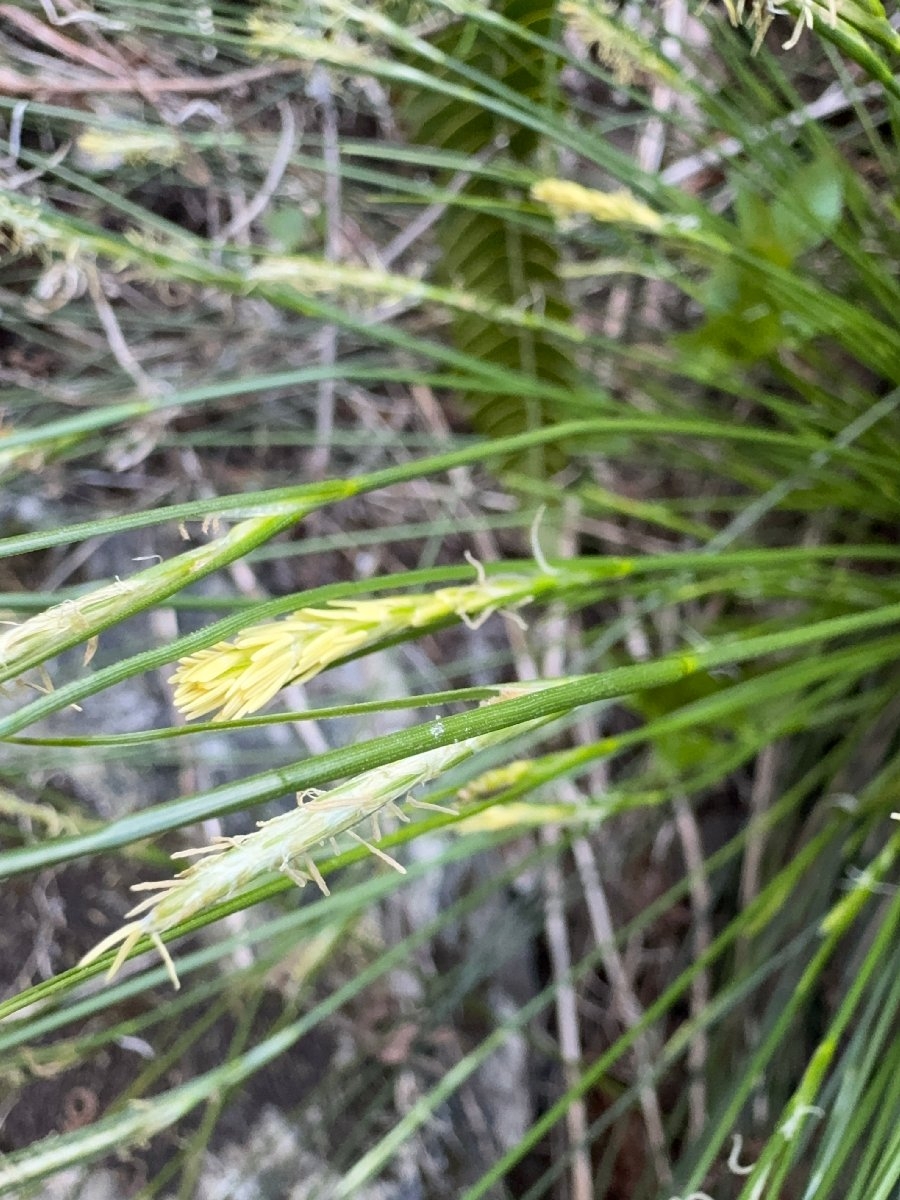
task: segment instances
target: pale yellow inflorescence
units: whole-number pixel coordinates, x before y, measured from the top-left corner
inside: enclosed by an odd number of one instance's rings
[[[434,592],[376,599],[335,601],[325,607],[302,609],[285,619],[249,627],[233,638],[181,659],[172,678],[175,706],[191,720],[214,712],[216,721],[234,720],[259,710],[288,684],[305,682],[339,659],[407,629],[425,627],[453,616],[470,623],[482,620],[500,608],[512,608],[531,599],[528,580],[507,578],[494,580],[482,579],[468,586],[444,588]]]
[[[590,47],[592,57],[608,69],[617,83],[624,86],[632,84],[642,75],[659,80],[673,87],[684,87],[677,71],[650,43],[638,27],[633,27],[623,21],[618,5],[612,0],[563,0],[559,5],[559,14],[583,42]]]
[[[170,167],[182,157],[183,147],[176,134],[167,129],[144,127],[114,129],[90,128],[81,131],[76,140],[76,151],[82,165],[91,170],[114,170],[127,162],[150,162]]]
[[[130,597],[137,586],[129,581],[118,580],[76,599],[68,599],[18,624],[11,624],[0,633],[0,672],[15,669],[18,663],[26,664],[37,655],[48,657],[56,648],[75,638],[83,637],[87,639],[93,631],[95,620],[105,618],[124,598]]]
[[[533,198],[562,214],[585,215],[602,222],[631,225],[656,233],[664,228],[665,222],[661,216],[626,190],[614,192],[604,192],[588,188],[574,182],[548,178],[537,182],[530,188]]]
[[[320,31],[265,16],[256,13],[247,20],[248,45],[250,52],[261,55],[273,54],[279,57],[292,57],[314,63],[322,62],[353,69],[364,68],[367,64],[370,53],[365,46],[356,44],[340,30],[335,34],[339,21],[331,26],[331,37],[323,37]]]
[[[298,794],[298,807],[258,825],[256,833],[217,839],[211,845],[172,856],[183,858],[200,856],[200,860],[169,881],[136,885],[132,890],[153,892],[126,915],[136,918],[103,940],[81,961],[87,964],[114,947],[119,947],[107,977],[114,976],[143,935],[151,939],[162,957],[174,986],[180,986],[175,968],[161,935],[193,916],[231,898],[272,873],[283,873],[301,886],[312,879],[327,896],[328,890],[313,857],[318,847],[343,832],[354,838],[353,827],[367,820],[375,821],[379,812],[386,809],[401,815],[395,804],[407,797],[412,789],[430,781],[479,750],[506,739],[537,723],[533,721],[428,750],[361,774],[323,794]],[[403,869],[380,850],[356,838],[397,869]],[[443,736],[444,726],[438,718],[431,727],[435,737]],[[540,683],[521,687],[520,693],[544,686]],[[501,697],[517,695],[503,691]]]
[[[270,516],[247,519],[236,524],[219,537],[146,569],[124,580],[119,579],[78,597],[67,599],[21,623],[0,627],[0,681],[11,679],[79,642],[86,643],[85,663],[90,660],[96,645],[94,638],[107,627],[170,595],[175,591],[243,553],[257,540],[271,535],[282,516],[276,512]],[[298,520],[307,508],[299,503],[293,507]]]

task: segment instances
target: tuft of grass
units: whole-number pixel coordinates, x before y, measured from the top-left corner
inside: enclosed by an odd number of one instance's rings
[[[878,0],[614,8],[603,0],[393,0],[184,7],[100,0],[69,10],[9,5],[0,39],[0,305],[3,311],[0,536],[0,927],[8,970],[0,1007],[0,1195],[45,1196],[115,1182],[130,1194],[190,1200],[239,1160],[234,1189],[309,1186],[320,1196],[551,1197],[890,1200],[900,1183],[898,887],[898,429],[897,33]],[[265,1141],[269,1117],[298,1131],[281,1152]]]

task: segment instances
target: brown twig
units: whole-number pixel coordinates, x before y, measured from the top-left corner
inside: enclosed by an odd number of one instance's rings
[[[0,68],[0,93],[31,96],[52,94],[115,93],[138,93],[151,99],[162,94],[211,94],[232,89],[275,76],[297,72],[301,68],[299,63],[291,61],[268,64],[239,70],[213,77],[194,77],[184,76],[166,79],[143,72],[137,72],[129,78],[114,78],[103,75],[88,76],[75,80],[66,80],[40,75],[28,77],[10,69]]]
[[[4,18],[27,35],[55,52],[68,61],[80,62],[114,77],[120,77],[122,70],[121,65],[107,55],[92,49],[73,39],[46,24],[33,15],[13,5],[0,4],[0,18]],[[3,75],[16,73],[3,71]],[[0,88],[5,85],[0,81]]]

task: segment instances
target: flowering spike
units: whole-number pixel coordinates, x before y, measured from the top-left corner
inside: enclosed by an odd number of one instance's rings
[[[665,219],[625,189],[615,192],[603,192],[572,182],[559,179],[547,178],[532,184],[531,193],[534,199],[561,213],[587,215],[600,222],[627,225],[654,232],[661,232],[665,226]]]
[[[19,677],[66,649],[83,642],[90,648],[91,639],[108,627],[159,602],[184,587],[239,557],[309,511],[310,503],[296,502],[284,511],[239,522],[216,541],[193,548],[144,570],[127,580],[118,579],[74,599],[68,599],[0,632],[0,683]],[[0,226],[3,220],[3,198],[0,198]]]
[[[423,628],[455,616],[473,629],[501,607],[510,610],[531,600],[536,580],[511,577],[487,579],[480,567],[478,580],[472,585],[440,589],[434,592],[355,601],[334,601],[325,607],[301,609],[287,618],[248,627],[230,641],[225,641],[181,659],[172,678],[175,706],[189,719],[215,714],[214,721],[236,720],[260,709],[288,684],[305,682],[338,660],[409,629]]]
[[[408,797],[412,789],[427,783],[479,750],[501,742],[542,722],[532,721],[436,748],[363,773],[324,793],[299,793],[296,807],[259,825],[255,833],[217,839],[213,844],[198,851],[179,851],[178,858],[198,854],[197,860],[167,883],[137,884],[135,890],[152,892],[127,914],[131,919],[124,927],[102,940],[81,962],[89,963],[116,945],[120,947],[107,977],[115,975],[143,935],[149,936],[162,957],[174,986],[178,986],[174,965],[162,942],[162,936],[189,918],[239,894],[267,875],[282,872],[301,886],[312,879],[327,897],[328,887],[314,859],[314,849],[345,832],[401,874],[405,869],[385,852],[354,833],[352,829]],[[294,863],[302,863],[305,870],[298,870]],[[540,684],[524,685],[532,691]]]

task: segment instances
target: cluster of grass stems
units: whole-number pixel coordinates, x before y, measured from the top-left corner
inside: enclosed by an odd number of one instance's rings
[[[892,1200],[900,1183],[900,823],[898,512],[900,508],[896,33],[877,0],[664,6],[640,15],[603,3],[451,0],[214,5],[196,19],[172,4],[101,0],[88,6],[82,59],[56,60],[80,26],[52,26],[42,6],[23,5],[9,38],[55,28],[59,37],[5,73],[6,187],[0,189],[0,299],[9,333],[56,364],[43,387],[10,369],[0,456],[9,512],[28,512],[28,495],[89,486],[90,473],[142,478],[135,504],[109,501],[63,525],[41,518],[0,538],[7,588],[0,597],[1,878],[25,897],[74,864],[120,862],[161,879],[133,912],[16,986],[0,1004],[3,1117],[34,1082],[139,1036],[153,1054],[93,1119],[0,1157],[0,1195],[39,1196],[45,1180],[106,1161],[176,1127],[190,1132],[140,1194],[190,1197],[220,1113],[242,1086],[521,881],[539,879],[540,913],[485,956],[503,963],[548,938],[549,980],[475,1040],[400,1114],[367,1075],[348,1102],[377,1114],[349,1138],[321,1195],[363,1197],[508,1045],[538,1026],[560,1038],[552,1093],[514,1140],[472,1163],[456,1196],[614,1196],[620,1155],[632,1156],[631,1200]],[[227,745],[234,778],[100,820],[34,783],[82,766],[130,763],[171,778]],[[435,875],[484,860],[495,866],[402,940],[373,946],[365,917]],[[171,723],[127,732],[88,724],[94,700],[163,672]],[[376,652],[403,664],[409,694],[305,693],[293,690]],[[242,734],[351,727],[407,711],[397,730],[316,747],[279,738],[280,761],[248,771]],[[224,1062],[171,1085],[165,1076],[218,1016],[243,1012]],[[252,73],[252,84],[173,95],[111,67],[141,43],[159,79]],[[650,990],[637,987],[625,959],[680,913],[684,927]],[[433,1029],[496,964],[474,959],[469,975],[429,981]],[[90,549],[111,542],[153,562],[112,578],[92,571]],[[680,870],[649,899],[636,883],[661,845],[675,846]],[[456,650],[425,692],[410,667],[421,639]],[[83,583],[40,590],[43,566],[76,554]],[[328,563],[365,554],[382,565],[373,577],[328,579]],[[599,981],[614,1033],[599,1043],[586,1001]],[[255,1019],[279,969],[291,975],[277,1019]],[[310,1114],[349,1083],[336,1065],[306,1102]],[[267,599],[258,580],[289,577],[321,583]],[[147,480],[176,461],[186,470],[178,487],[153,490]],[[731,807],[723,840],[706,835],[703,812]],[[240,813],[247,833],[202,835]],[[354,257],[344,235],[356,226],[372,252]],[[363,118],[381,122],[385,137],[358,136]],[[157,197],[192,196],[174,217]],[[27,87],[58,62],[56,85]],[[509,1182],[531,1162],[527,1192]],[[369,413],[364,435],[347,413]]]

